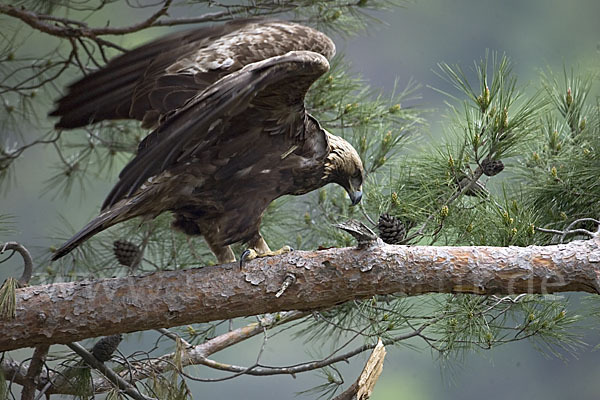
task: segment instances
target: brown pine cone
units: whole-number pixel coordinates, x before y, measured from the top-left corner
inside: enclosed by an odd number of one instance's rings
[[[122,340],[122,335],[120,334],[113,335],[107,336],[99,340],[93,347],[91,351],[95,358],[102,362],[110,361],[113,353],[117,350],[118,346]]]
[[[120,264],[124,266],[130,267],[134,264],[138,257],[140,251],[137,245],[129,241],[123,240],[116,240],[113,244],[113,251],[115,256]]]
[[[486,176],[492,176],[496,175],[501,172],[504,168],[504,163],[500,160],[491,160],[488,158],[483,159],[480,164],[483,172]]]
[[[378,227],[380,237],[385,243],[390,244],[401,244],[404,239],[406,238],[407,230],[406,224],[400,219],[385,213],[380,216],[377,227]]]

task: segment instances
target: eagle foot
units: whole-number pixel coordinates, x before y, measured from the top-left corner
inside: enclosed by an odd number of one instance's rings
[[[240,269],[242,269],[245,261],[250,261],[257,258],[267,257],[280,255],[289,252],[293,251],[293,248],[287,245],[286,245],[281,248],[277,250],[273,251],[258,252],[256,249],[252,248],[245,250],[242,254],[240,258]]]

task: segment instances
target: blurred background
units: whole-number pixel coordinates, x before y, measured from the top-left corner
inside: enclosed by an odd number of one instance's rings
[[[561,1],[557,0],[420,0],[392,10],[375,14],[382,22],[372,24],[367,35],[345,38],[333,35],[340,53],[345,53],[354,70],[362,74],[376,91],[391,92],[396,80],[402,89],[411,79],[422,85],[418,91],[420,98],[408,105],[430,110],[426,116],[428,124],[419,140],[435,140],[444,130],[446,97],[431,88],[452,91],[435,73],[437,63],[460,64],[466,71],[490,49],[507,54],[512,60],[520,83],[538,84],[540,70],[550,67],[558,73],[564,67],[580,66],[583,70],[597,68],[600,62],[600,0]],[[422,342],[415,340],[401,347],[389,348],[383,373],[373,395],[373,400],[396,399],[556,399],[563,398],[596,399],[600,390],[600,363],[593,347],[600,342],[597,329],[590,325],[584,340],[592,346],[574,356],[566,354],[561,357],[540,353],[530,341],[500,347],[490,351],[472,352],[450,363],[439,361]],[[112,180],[97,180],[85,194],[73,192],[69,198],[40,196],[40,189],[51,173],[40,168],[40,161],[48,155],[40,148],[33,148],[20,161],[11,186],[0,198],[0,213],[14,215],[15,233],[1,236],[1,240],[15,240],[25,244],[39,257],[52,243],[47,239],[62,231],[67,214],[69,224],[77,229],[97,213],[101,200],[112,185]],[[293,378],[289,376],[263,377],[242,377],[219,383],[190,383],[196,398],[217,399],[237,398],[254,399],[273,398],[286,399],[323,382],[317,373],[306,373]],[[290,340],[289,335],[283,334],[272,339],[263,359],[264,363],[279,364],[292,363],[311,358],[308,349]],[[110,15],[95,15],[87,22],[98,25],[109,19],[112,26],[126,25],[143,18],[144,11],[135,11],[117,4],[107,9]],[[242,365],[253,362],[261,342],[260,338],[217,354],[215,359]],[[359,374],[367,355],[354,358],[342,371],[349,384]],[[135,351],[141,341],[152,342],[152,335],[130,334],[121,349],[125,354]],[[148,31],[121,45],[129,47],[174,29],[161,28]],[[30,42],[25,50],[34,55],[49,47],[48,37],[40,35],[40,40]],[[0,280],[20,270],[20,262],[16,257],[0,269]],[[190,370],[196,375],[218,376],[198,366]],[[571,308],[580,307],[580,295],[571,294]],[[186,16],[186,9],[180,8],[175,11]]]

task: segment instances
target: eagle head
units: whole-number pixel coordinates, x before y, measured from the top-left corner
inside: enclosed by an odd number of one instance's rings
[[[323,179],[327,181],[336,183],[343,187],[347,192],[352,202],[352,205],[356,205],[361,201],[362,195],[362,185],[364,177],[364,170],[362,162],[357,152],[352,145],[342,138],[332,134],[325,130],[326,138],[330,149],[325,162]]]

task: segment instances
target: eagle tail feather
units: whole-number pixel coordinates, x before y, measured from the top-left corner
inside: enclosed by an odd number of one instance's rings
[[[52,256],[51,260],[54,261],[65,256],[81,244],[96,234],[118,223],[129,219],[136,216],[128,213],[124,207],[116,206],[104,212],[95,218],[86,225],[77,233],[61,246]]]

